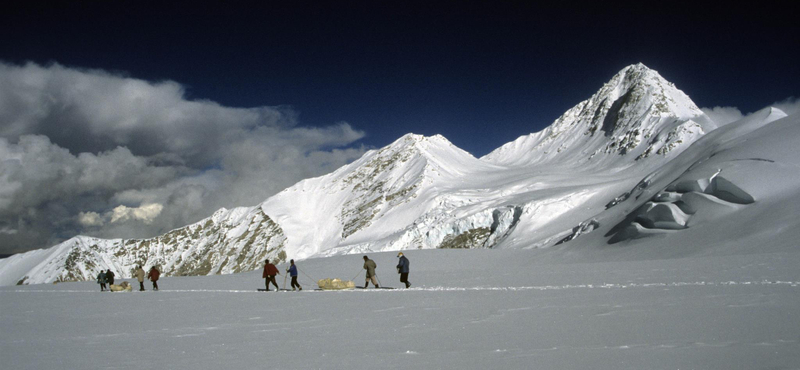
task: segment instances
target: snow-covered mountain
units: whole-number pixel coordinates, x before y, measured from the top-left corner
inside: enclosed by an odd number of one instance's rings
[[[221,209],[212,216],[199,222],[150,239],[115,239],[109,240],[83,236],[74,237],[52,248],[14,255],[2,261],[0,268],[0,284],[7,285],[90,280],[99,273],[100,269],[112,269],[118,276],[129,277],[136,266],[159,266],[164,274],[175,276],[226,274],[252,270],[262,265],[265,257],[285,259],[284,245],[286,238],[278,225],[256,207],[230,210]],[[20,276],[12,283],[15,276]]]
[[[406,135],[385,148],[366,153],[362,158],[325,176],[304,180],[255,206],[220,211],[199,222],[147,240],[108,240],[78,236],[51,248],[18,255],[0,261],[0,285],[93,279],[100,269],[110,269],[127,278],[136,265],[159,265],[167,276],[225,274],[256,269],[264,259],[299,259],[346,254],[426,248],[568,248],[571,240],[590,238],[600,245],[619,245],[650,236],[674,237],[676,231],[701,228],[695,225],[724,223],[728,215],[771,196],[760,191],[747,174],[751,170],[769,178],[777,173],[763,170],[764,163],[790,163],[793,136],[776,137],[767,129],[778,126],[790,131],[797,120],[771,107],[719,129],[687,96],[652,70],[640,64],[626,67],[587,100],[570,109],[545,130],[515,140],[478,159],[439,136]],[[743,146],[752,152],[754,142],[777,151],[755,158],[727,158]],[[781,197],[800,188],[800,178],[790,177],[781,193]],[[757,131],[765,134],[744,139]],[[770,140],[785,144],[772,146]]]
[[[540,164],[556,160],[562,165],[573,167],[588,166],[604,168],[632,163],[630,158],[641,159],[656,155],[671,157],[704,134],[717,127],[693,102],[689,97],[654,71],[641,64],[625,67],[590,98],[571,108],[546,129],[520,138],[499,148],[482,158],[486,161],[497,164],[514,165]]]

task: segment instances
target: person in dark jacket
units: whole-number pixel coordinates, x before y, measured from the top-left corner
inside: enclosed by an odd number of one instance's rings
[[[154,266],[152,266],[147,275],[147,278],[152,281],[153,285],[153,290],[155,291],[159,290],[157,283],[158,280],[160,276],[160,273],[158,269]]]
[[[291,277],[291,284],[293,292],[295,289],[302,290],[302,288],[297,281],[298,273],[298,271],[293,259],[291,260],[290,261],[290,266],[287,270],[287,273],[289,273]]]
[[[270,281],[275,287],[276,291],[278,291],[279,287],[274,277],[279,274],[277,267],[268,260],[265,260],[264,270],[262,274],[262,278],[265,278],[266,291],[270,291],[269,287]]]
[[[114,281],[115,275],[109,268],[106,273],[106,280],[109,285],[109,287],[114,284]]]
[[[364,288],[365,289],[367,288],[370,281],[372,281],[373,285],[377,288],[379,288],[378,280],[377,282],[376,278],[376,274],[375,270],[377,267],[375,262],[366,256],[363,257],[364,261],[365,261],[363,267],[366,271],[366,280]]]
[[[398,253],[399,261],[397,268],[398,273],[400,273],[400,282],[405,283],[406,288],[409,288],[411,284],[408,280],[409,268],[409,262],[402,252]]]
[[[104,271],[102,270],[101,270],[97,278],[97,283],[101,285],[101,292],[106,290],[106,275]]]

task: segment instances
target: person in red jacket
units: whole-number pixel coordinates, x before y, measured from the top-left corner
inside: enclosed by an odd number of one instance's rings
[[[275,287],[276,291],[280,289],[274,277],[279,274],[277,267],[268,260],[265,260],[265,264],[263,273],[261,278],[265,278],[266,291],[270,291],[269,287],[270,281]]]
[[[148,271],[147,278],[152,281],[153,285],[153,290],[155,291],[159,290],[157,283],[158,280],[160,276],[160,273],[158,269],[154,266]]]

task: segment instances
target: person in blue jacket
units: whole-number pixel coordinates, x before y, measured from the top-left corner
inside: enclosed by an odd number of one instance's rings
[[[107,280],[106,279],[106,275],[105,271],[101,270],[100,271],[97,278],[97,283],[100,284],[101,288],[101,292],[106,290],[106,284]]]
[[[400,275],[400,282],[405,283],[406,288],[409,288],[411,285],[408,280],[409,268],[409,260],[404,256],[402,252],[398,253],[399,261],[397,266],[397,270]]]
[[[292,290],[302,290],[302,288],[297,281],[298,273],[298,271],[293,259],[291,260],[290,261],[290,266],[287,270],[287,273],[289,273],[291,277],[291,282]]]

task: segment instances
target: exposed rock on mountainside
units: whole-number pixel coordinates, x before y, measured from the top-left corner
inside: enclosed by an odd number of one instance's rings
[[[220,210],[211,217],[198,223],[174,230],[160,236],[148,239],[110,240],[81,236],[70,239],[53,248],[53,252],[39,264],[25,274],[17,283],[22,284],[93,280],[101,269],[110,269],[121,277],[130,277],[136,266],[157,266],[165,276],[186,276],[231,273],[253,270],[262,265],[265,259],[286,261],[284,246],[286,238],[279,226],[259,209],[249,212],[242,209],[231,210]],[[25,257],[23,254],[10,257],[9,262],[14,263],[14,259]]]

